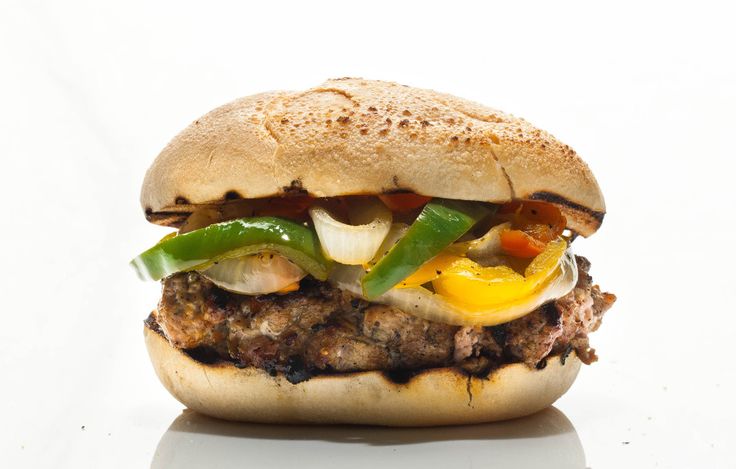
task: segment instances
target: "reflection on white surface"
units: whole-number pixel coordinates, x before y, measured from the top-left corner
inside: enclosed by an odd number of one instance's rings
[[[334,468],[357,467],[385,468],[400,467],[404,469],[431,467],[493,467],[521,469],[544,467],[548,469],[585,469],[585,455],[575,428],[562,412],[552,407],[529,417],[500,423],[465,426],[409,429],[374,427],[328,426],[285,426],[235,423],[217,420],[186,410],[174,420],[159,442],[151,465],[151,469],[215,467],[219,468],[266,467]]]

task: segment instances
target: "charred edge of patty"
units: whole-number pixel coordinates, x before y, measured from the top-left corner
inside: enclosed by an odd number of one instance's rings
[[[333,372],[308,367],[300,357],[294,357],[281,372],[274,367],[259,368],[252,365],[244,366],[236,360],[224,358],[211,347],[204,346],[191,349],[178,349],[192,360],[203,365],[215,367],[222,367],[231,366],[242,369],[251,368],[264,370],[274,377],[281,375],[292,384],[297,384],[315,377],[323,378],[356,376],[368,373],[379,373],[389,382],[400,385],[408,384],[415,378],[435,370],[450,370],[462,377],[488,380],[494,372],[508,365],[523,363],[505,356],[503,360],[489,360],[489,364],[478,371],[470,371],[460,366],[449,366],[412,369],[364,370],[345,372]],[[144,326],[169,341],[156,320],[153,311],[144,321]],[[567,348],[562,354],[550,354],[542,360],[546,364],[547,360],[553,359],[559,356],[563,366],[573,350],[572,346]],[[536,367],[540,370],[545,367]]]

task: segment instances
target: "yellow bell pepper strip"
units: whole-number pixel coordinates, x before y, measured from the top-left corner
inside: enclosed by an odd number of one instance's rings
[[[427,262],[421,265],[419,269],[396,285],[396,288],[410,288],[419,286],[432,281],[439,277],[447,267],[464,258],[451,253],[447,253],[446,251],[439,254]]]
[[[548,243],[545,249],[533,259],[526,269],[523,276],[507,266],[484,267],[466,258],[462,258],[454,262],[443,270],[441,274],[432,282],[435,292],[455,302],[476,307],[488,307],[499,304],[510,302],[530,295],[542,285],[548,278],[554,274],[567,248],[567,242],[561,238]]]
[[[239,257],[267,250],[279,253],[319,280],[325,280],[333,263],[325,258],[314,230],[293,221],[275,217],[258,217],[256,218],[244,218],[218,223],[177,236],[166,238],[131,261],[131,265],[137,272],[140,278],[158,280],[177,272],[197,269],[202,270],[220,260]]]
[[[378,297],[419,269],[421,265],[430,260],[472,228],[479,221],[489,215],[493,211],[489,206],[476,202],[434,199],[426,204],[417,218],[407,231],[404,237],[389,250],[362,279],[362,287],[365,298],[372,299]]]

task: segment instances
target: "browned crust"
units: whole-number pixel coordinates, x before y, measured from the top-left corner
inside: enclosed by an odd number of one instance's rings
[[[288,195],[295,192],[320,197],[381,193],[405,190],[431,196],[501,203],[516,198],[544,198],[557,205],[567,214],[569,228],[587,237],[598,229],[605,212],[604,200],[594,176],[579,156],[568,146],[522,119],[449,95],[387,82],[356,79],[331,80],[320,86],[303,92],[265,93],[235,100],[201,117],[170,142],[147,172],[141,195],[141,203],[153,223],[177,225],[182,215],[203,204],[221,203],[234,197],[253,198]]]
[[[383,373],[374,371],[317,376],[297,384],[290,383],[281,375],[271,376],[266,371],[252,367],[240,369],[229,363],[207,364],[195,360],[184,352],[171,346],[163,336],[145,326],[144,335],[149,354],[158,377],[167,390],[185,406],[204,414],[229,420],[269,423],[355,424],[397,426],[428,426],[466,424],[504,420],[532,414],[549,406],[568,390],[580,369],[580,362],[573,353],[564,362],[558,357],[551,357],[543,370],[531,369],[522,364],[508,364],[496,370],[487,378],[471,377],[454,368],[427,369],[417,373],[407,383],[397,383],[387,378]]]
[[[558,194],[547,192],[535,192],[528,197],[529,200],[537,200],[547,202],[557,206],[566,218],[568,222],[568,227],[578,226],[585,226],[596,231],[601,225],[605,216],[605,211],[601,211],[593,210],[580,204],[573,202]]]

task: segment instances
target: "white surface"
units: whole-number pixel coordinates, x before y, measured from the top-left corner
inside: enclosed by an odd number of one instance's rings
[[[674,5],[568,2],[476,4],[456,1],[441,4],[388,2],[330,3],[235,2],[215,7],[201,2],[126,2],[114,3],[0,1],[0,130],[3,269],[0,275],[2,298],[0,416],[0,452],[4,467],[263,467],[268,463],[293,466],[476,467],[572,467],[612,468],[629,467],[736,468],[734,341],[734,168],[736,89],[734,11],[723,4]],[[521,115],[575,147],[591,165],[606,194],[609,213],[599,234],[577,244],[577,251],[592,259],[594,279],[620,298],[593,339],[602,361],[584,369],[571,391],[552,410],[530,421],[461,429],[409,430],[278,428],[220,424],[187,415],[156,381],[142,345],[141,321],[157,301],[158,285],[138,282],[126,262],[167,232],[145,223],[136,199],[146,166],[169,139],[200,114],[235,97],[268,89],[309,87],[328,77],[346,75],[388,79],[458,94]]]

